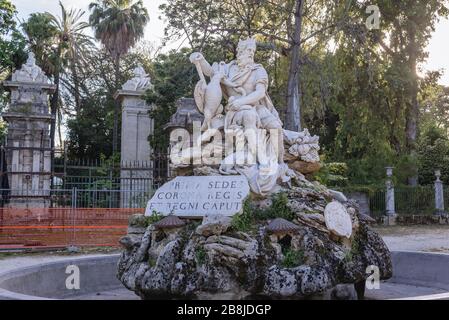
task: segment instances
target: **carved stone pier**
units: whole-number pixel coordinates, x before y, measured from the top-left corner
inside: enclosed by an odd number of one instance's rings
[[[52,117],[49,111],[49,96],[55,89],[43,72],[35,63],[34,55],[30,53],[27,63],[13,74],[11,81],[4,81],[2,85],[10,91],[10,102],[6,110],[2,115],[3,119],[8,123],[8,132],[5,145],[6,161],[6,173],[10,190],[9,201],[9,207],[35,207],[44,208],[50,206],[51,170],[51,150],[50,127]]]
[[[138,208],[142,206],[140,197],[146,192],[150,191],[152,175],[150,168],[152,165],[151,159],[152,151],[148,141],[148,136],[154,131],[154,121],[150,118],[149,113],[151,106],[146,103],[143,97],[147,89],[151,88],[150,78],[140,65],[134,71],[134,77],[125,83],[121,90],[117,91],[115,98],[121,102],[122,106],[121,154],[121,187],[122,193],[121,206],[125,208]]]

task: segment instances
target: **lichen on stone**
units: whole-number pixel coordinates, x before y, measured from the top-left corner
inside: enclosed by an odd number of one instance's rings
[[[261,203],[255,200],[246,202],[244,213],[231,221],[224,219],[230,228],[217,228],[213,226],[220,218],[210,220],[211,228],[194,220],[187,220],[186,225],[169,232],[157,229],[151,224],[143,229],[146,219],[142,216],[130,217],[129,233],[120,241],[124,247],[118,266],[118,277],[123,284],[144,299],[170,298],[207,299],[223,298],[240,299],[256,296],[277,299],[298,299],[314,297],[353,297],[354,293],[346,285],[365,281],[367,266],[374,265],[379,267],[381,279],[388,279],[392,274],[390,252],[381,238],[369,225],[367,220],[360,217],[357,204],[348,200],[344,205],[353,223],[353,232],[349,239],[336,236],[327,230],[324,221],[324,208],[332,198],[314,189],[296,187],[277,197],[283,201],[279,204],[272,200],[261,209]],[[290,221],[299,227],[288,234],[272,235],[267,230],[267,226],[276,214],[275,208],[287,208],[292,215]],[[314,211],[303,210],[307,207]]]

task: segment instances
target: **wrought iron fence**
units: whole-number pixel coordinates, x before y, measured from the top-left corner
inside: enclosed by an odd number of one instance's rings
[[[418,186],[416,187],[395,187],[395,210],[397,214],[404,215],[427,215],[435,213],[435,192],[433,186]],[[381,216],[385,214],[386,210],[386,189],[379,189],[369,191],[368,193],[370,213],[374,216]],[[449,186],[444,186],[444,192],[445,208],[449,210]],[[349,192],[353,191],[349,188],[344,190],[344,192]]]
[[[19,208],[107,208],[144,208],[156,189],[146,188],[129,190],[97,189],[80,189],[76,187],[71,189],[33,190],[22,190],[0,189],[0,207]]]
[[[152,157],[151,161],[126,161],[116,162],[93,160],[67,160],[64,158],[56,158],[54,161],[54,170],[53,187],[60,189],[71,189],[75,187],[79,189],[104,189],[104,188],[116,190],[122,189],[129,190],[133,189],[143,190],[156,189],[166,182],[170,175],[168,164],[167,153],[155,153]]]
[[[433,186],[420,186],[416,187],[407,187],[395,188],[395,201],[396,213],[400,214],[409,215],[417,214],[422,215],[429,214],[433,214],[435,210],[435,194]]]
[[[375,216],[379,216],[383,215],[386,211],[386,194],[385,190],[376,190],[371,194],[369,196],[369,203],[371,215]]]

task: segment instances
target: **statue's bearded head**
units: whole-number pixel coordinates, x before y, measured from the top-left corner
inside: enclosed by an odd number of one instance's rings
[[[253,38],[249,38],[246,40],[240,40],[237,49],[237,63],[240,67],[244,67],[250,64],[254,63],[254,57],[256,50],[256,40]]]

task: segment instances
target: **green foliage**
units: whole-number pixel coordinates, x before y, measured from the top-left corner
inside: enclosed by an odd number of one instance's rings
[[[292,249],[288,249],[283,253],[284,257],[281,263],[282,267],[285,268],[293,268],[302,265],[304,262],[304,252],[302,251],[297,251]]]
[[[117,58],[122,56],[128,52],[144,35],[145,27],[149,20],[148,11],[141,0],[136,1],[122,0],[111,1],[105,0],[98,0],[91,3],[89,6],[91,13],[89,21],[95,32],[95,36],[107,49],[110,53],[112,57]]]
[[[4,142],[5,136],[6,138],[7,129],[6,122],[2,121],[0,121],[0,144],[3,144]]]
[[[147,227],[155,223],[156,223],[161,220],[164,216],[160,213],[154,210],[153,209],[151,217],[150,215],[146,217],[146,221]]]
[[[403,186],[401,187],[395,187],[395,205],[397,213],[406,215],[413,214],[432,214],[435,208],[435,204],[434,199],[435,195],[433,186],[419,186],[415,187],[409,186]]]
[[[307,78],[310,73],[304,78],[309,85],[305,86],[304,99],[313,101],[312,97],[322,98],[324,108],[305,112],[310,129],[319,133],[321,137],[322,148],[328,161],[347,162],[349,170],[349,184],[369,185],[382,183],[384,176],[384,166],[394,166],[399,183],[407,183],[407,178],[417,174],[416,158],[414,154],[415,142],[411,133],[415,119],[419,118],[417,113],[424,109],[423,103],[443,101],[441,94],[433,92],[436,87],[435,74],[429,75],[428,79],[418,80],[416,65],[426,57],[425,48],[439,15],[447,16],[447,3],[435,0],[429,1],[417,1],[407,0],[394,2],[385,0],[377,3],[381,10],[383,18],[380,30],[370,30],[357,21],[366,20],[365,5],[361,3],[354,3],[349,9],[348,18],[336,36],[336,48],[334,54],[325,53],[316,56],[315,64],[323,67],[319,69],[325,84],[320,86],[309,84]],[[444,114],[435,112],[440,120],[444,118]],[[420,81],[425,84],[420,87]]]
[[[16,9],[10,0],[0,0],[0,81],[6,78],[8,71],[11,72],[13,68],[20,66],[25,59],[24,49],[26,44],[23,35],[18,31],[14,16],[16,13]]]
[[[270,218],[283,218],[287,220],[293,220],[296,216],[294,212],[289,208],[287,195],[284,193],[278,193],[272,196],[272,204],[269,208],[266,213]]]
[[[103,175],[105,175],[113,168],[115,169],[120,162],[120,158],[121,159],[119,154],[114,154],[110,157],[106,157],[105,155],[101,154],[100,156],[101,166],[98,170],[99,173]]]
[[[271,206],[265,209],[260,209],[256,208],[251,205],[251,201],[248,199],[244,202],[243,207],[243,212],[239,215],[235,215],[232,219],[231,225],[233,230],[238,231],[247,232],[252,230],[257,220],[265,220],[279,218],[283,218],[290,221],[295,218],[295,214],[288,206],[288,199],[286,193],[277,193],[272,196],[272,202]]]
[[[53,47],[58,46],[58,28],[53,23],[53,16],[48,13],[32,13],[28,19],[28,20],[22,23],[22,28],[27,37],[31,49],[36,57],[37,63],[49,77],[53,77],[59,67],[58,60],[58,54]]]
[[[168,123],[170,118],[176,111],[176,101],[183,97],[187,97],[192,95],[196,77],[196,72],[194,67],[189,61],[188,56],[190,51],[186,49],[182,49],[178,52],[172,51],[167,54],[159,54],[153,63],[154,80],[153,81],[154,89],[148,92],[146,98],[147,102],[155,107],[150,111],[150,115],[154,120],[154,133],[149,138],[150,145],[156,149],[163,149],[168,147],[168,133],[164,130],[164,126]]]
[[[321,168],[319,172],[314,175],[314,178],[322,184],[326,186],[331,187],[339,186],[340,187],[348,185],[348,167],[346,163],[339,163],[333,162],[331,163],[324,163]]]
[[[76,113],[67,120],[67,144],[69,157],[77,159],[81,158],[86,159],[100,159],[102,154],[108,157],[112,156],[112,143],[113,137],[114,115],[116,104],[113,97],[115,93],[114,78],[114,66],[108,54],[103,51],[98,51],[96,56],[89,57],[88,60],[95,68],[84,69],[82,76],[79,76],[81,91],[80,109],[75,109]],[[151,67],[143,51],[135,51],[121,60],[121,69],[126,78],[131,78],[132,70],[136,67],[136,63],[141,63],[149,72]],[[76,92],[71,90],[67,98],[67,103],[73,103]],[[120,126],[121,120],[121,116],[118,120]],[[121,132],[118,133],[120,138]],[[96,84],[91,86],[91,83]]]
[[[204,265],[207,259],[207,254],[204,248],[205,247],[200,246],[196,248],[195,254],[196,262],[200,265]]]
[[[362,22],[366,20],[366,2],[333,2],[318,0],[303,12],[299,72],[302,122],[314,134],[319,134],[326,165],[315,177],[323,184],[338,187],[353,185],[383,186],[386,166],[395,166],[395,184],[405,184],[408,177],[418,174],[420,182],[426,184],[433,182],[433,170],[438,166],[443,170],[443,180],[447,183],[449,178],[446,141],[449,119],[447,111],[449,90],[437,84],[442,72],[430,72],[420,79],[416,73],[416,66],[426,58],[426,47],[438,19],[448,15],[447,1],[382,0],[377,3],[383,13],[380,30],[367,30]],[[293,46],[289,22],[294,23],[294,6],[296,2],[249,1],[169,0],[159,8],[167,19],[165,40],[185,39],[189,47],[159,55],[154,59],[143,53],[129,54],[131,61],[127,61],[124,55],[142,36],[149,16],[142,2],[122,0],[114,1],[99,0],[90,5],[90,20],[96,36],[107,50],[103,52],[89,46],[88,55],[81,57],[74,55],[86,39],[82,31],[86,25],[80,24],[71,32],[67,29],[79,13],[64,10],[60,20],[47,13],[33,13],[22,26],[30,47],[35,52],[38,63],[48,75],[53,77],[61,70],[60,114],[70,115],[67,124],[70,157],[97,158],[102,154],[111,157],[114,122],[117,111],[113,97],[118,85],[129,76],[130,66],[143,61],[153,80],[154,90],[147,93],[146,100],[156,106],[149,114],[155,119],[155,132],[148,140],[155,150],[168,147],[168,136],[163,127],[175,111],[175,102],[182,97],[191,97],[198,77],[187,56],[193,51],[201,51],[210,62],[235,59],[237,39],[254,34],[258,42],[256,61],[263,64],[270,76],[269,93],[284,122],[287,85]],[[24,37],[16,29],[14,19],[15,9],[10,0],[0,0],[0,81],[23,62]],[[420,121],[417,127],[424,135],[416,146],[407,129],[417,117]],[[426,140],[426,130],[433,125],[445,129],[444,138]],[[348,169],[332,168],[333,163],[346,163]],[[266,216],[277,215],[267,209]],[[330,38],[335,48],[329,50]],[[276,208],[283,216],[283,208]]]
[[[25,39],[18,29],[14,17],[16,13],[16,9],[10,0],[0,0],[0,82],[8,78],[14,69],[19,67],[27,59],[24,51],[26,44]],[[0,86],[0,113],[7,101],[7,96],[2,86]],[[2,139],[1,135],[0,139]]]
[[[433,71],[431,72],[427,72],[425,77],[420,82],[420,103],[422,106],[420,117],[420,132],[424,132],[428,130],[429,127],[437,127],[442,129],[448,136],[449,130],[449,114],[448,110],[449,102],[449,87],[444,86],[439,84],[443,74],[443,71]]]
[[[94,30],[95,38],[100,41],[112,59],[114,64],[114,89],[118,90],[123,81],[120,66],[120,61],[124,55],[128,53],[144,35],[144,31],[149,19],[148,11],[141,0],[134,1],[124,0],[108,1],[110,0],[97,0],[89,4],[89,9],[91,12],[89,19],[89,24]],[[113,152],[119,151],[119,140],[120,116],[119,118],[120,108],[117,101],[117,105],[114,109],[113,124],[113,138],[112,140]]]
[[[421,135],[418,147],[419,178],[419,184],[432,185],[436,179],[434,173],[436,169],[440,169],[442,175],[441,179],[445,184],[449,184],[449,141],[447,135],[444,130],[435,126],[431,126]]]
[[[233,216],[231,224],[232,229],[236,231],[246,232],[250,230],[254,224],[255,220],[255,216],[249,200],[248,198],[244,203],[243,206],[243,210],[242,214],[238,214]]]
[[[356,255],[360,254],[360,240],[356,237],[352,239],[351,248],[350,250],[346,252],[345,257],[345,261],[348,262],[352,261]]]
[[[148,264],[151,268],[152,267],[156,266],[156,262],[157,262],[155,258],[151,257],[149,257],[148,260]]]
[[[108,156],[112,155],[112,135],[114,102],[111,97],[107,96],[103,92],[99,92],[84,100],[83,100],[81,109],[76,116],[67,120],[68,134],[67,144],[69,157],[74,158],[98,159],[102,154]]]

